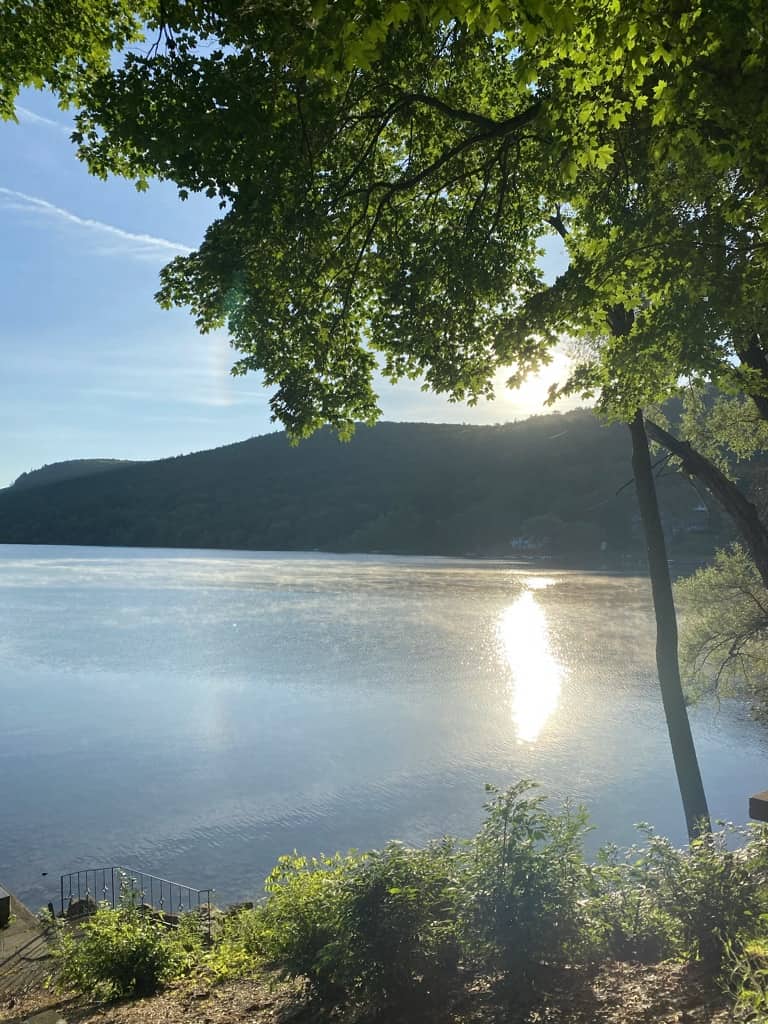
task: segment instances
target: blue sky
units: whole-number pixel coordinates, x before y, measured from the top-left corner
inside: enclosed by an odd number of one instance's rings
[[[268,395],[256,375],[233,379],[228,372],[234,358],[225,334],[200,336],[186,310],[162,311],[153,301],[161,266],[176,254],[197,246],[209,221],[217,215],[217,205],[199,196],[180,203],[172,186],[156,183],[140,195],[129,182],[114,179],[104,183],[88,175],[69,140],[70,120],[49,95],[31,92],[20,97],[19,124],[0,123],[0,350],[3,359],[0,380],[0,488],[12,482],[21,472],[63,459],[99,457],[153,459],[219,446],[278,428],[269,419]],[[548,381],[563,373],[558,361],[544,379],[517,393],[501,391],[497,400],[471,409],[420,391],[418,384],[382,385],[381,402],[385,419],[442,422],[494,423],[521,418],[541,409]]]

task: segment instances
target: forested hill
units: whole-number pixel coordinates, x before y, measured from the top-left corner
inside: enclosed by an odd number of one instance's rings
[[[342,443],[328,430],[292,448],[280,432],[221,448],[153,462],[111,465],[109,470],[27,487],[15,485],[0,492],[0,542],[253,549],[468,554],[502,554],[528,550],[588,556],[606,544],[611,552],[639,550],[635,496],[631,486],[616,494],[631,476],[627,428],[602,425],[589,411],[575,411],[496,426],[476,426],[388,423],[359,429],[350,443]],[[723,538],[716,515],[702,510],[700,496],[678,474],[668,474],[659,483],[667,523],[679,549],[707,550]]]
[[[17,489],[22,489],[74,478],[78,478],[118,468],[136,464],[128,460],[110,459],[77,459],[47,465],[27,473],[22,473],[14,482],[12,486]]]

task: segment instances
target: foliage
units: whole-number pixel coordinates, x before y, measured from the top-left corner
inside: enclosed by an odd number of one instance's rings
[[[211,947],[207,949],[201,962],[201,967],[217,981],[245,976],[254,972],[262,961],[263,935],[261,916],[248,907],[237,907],[228,910],[221,916],[215,916]]]
[[[445,1019],[451,1008],[478,979],[497,987],[499,998],[528,1003],[542,990],[545,972],[563,965],[584,965],[607,957],[654,962],[671,956],[698,960],[731,981],[743,1006],[767,1003],[765,886],[768,879],[768,831],[726,829],[679,850],[644,825],[644,843],[622,854],[607,847],[592,864],[584,858],[583,839],[588,826],[583,811],[549,810],[527,781],[503,791],[490,788],[486,819],[476,836],[463,842],[446,838],[417,850],[392,842],[384,850],[309,859],[295,854],[281,858],[266,882],[267,897],[253,908],[217,915],[211,947],[204,945],[195,915],[183,917],[177,930],[166,929],[156,915],[128,900],[115,910],[103,905],[83,927],[79,940],[63,927],[57,942],[58,983],[64,988],[105,998],[151,993],[160,983],[195,970],[217,981],[266,969],[306,982],[322,1010],[351,1013],[354,1020]],[[732,839],[744,845],[735,853],[728,849]]]
[[[763,935],[734,948],[729,944],[726,949],[724,969],[724,980],[733,998],[734,1006],[732,1019],[739,1022],[762,1022],[768,1017],[768,940],[765,936],[763,927]]]
[[[371,377],[378,361],[390,379],[419,375],[433,389],[469,401],[492,392],[495,369],[510,366],[514,382],[541,364],[562,332],[600,339],[597,358],[581,366],[569,389],[597,393],[604,408],[627,419],[637,406],[676,391],[680,375],[721,380],[752,394],[765,385],[758,358],[765,274],[761,237],[766,211],[764,151],[753,142],[768,125],[766,37],[758,1],[622,4],[592,0],[574,3],[382,2],[292,0],[279,6],[168,2],[163,4],[163,34],[147,53],[134,53],[89,89],[79,127],[81,154],[95,174],[126,173],[143,186],[151,175],[174,180],[182,197],[199,190],[219,199],[224,211],[197,252],[173,261],[162,274],[161,303],[189,305],[203,331],[226,325],[241,356],[234,371],[260,370],[276,390],[271,408],[297,437],[328,421],[343,431],[378,415]],[[563,236],[570,266],[557,282],[546,285],[537,267],[539,239],[554,231]],[[623,330],[606,322],[619,312]]]
[[[588,828],[584,811],[572,812],[567,806],[559,815],[548,812],[543,805],[543,798],[531,796],[531,783],[522,782],[503,792],[488,787],[493,797],[486,805],[486,821],[473,842],[471,867],[468,882],[472,895],[469,929],[475,949],[517,986],[529,985],[544,961],[567,961],[577,951],[582,930],[581,900],[587,883],[588,874],[583,855],[583,837]]]
[[[392,1009],[414,1009],[421,1005],[435,1010],[448,1003],[455,985],[461,952],[458,924],[464,912],[468,894],[464,884],[462,859],[456,845],[448,839],[421,850],[412,850],[395,843],[362,859],[348,881],[349,902],[345,924],[351,931],[351,970],[356,982],[358,996],[364,1002],[384,999]]]
[[[449,997],[459,958],[456,918],[461,908],[461,889],[456,878],[461,863],[452,844],[447,842],[416,851],[396,844],[363,855],[308,860],[296,856],[281,859],[266,883],[269,898],[258,913],[261,955],[291,976],[307,977],[315,993],[325,1000],[360,1003],[374,1007],[388,1006],[393,1012],[428,1004],[434,1008]]]
[[[644,825],[646,845],[629,850],[622,860],[613,849],[605,851],[594,868],[595,890],[588,911],[611,954],[651,961],[674,955],[701,960],[717,971],[728,948],[732,949],[756,928],[762,904],[761,893],[764,878],[766,849],[763,836],[730,826],[692,840],[687,849],[678,849]],[[727,841],[735,837],[740,842],[752,837],[742,853],[730,852]]]
[[[108,1000],[129,996],[151,995],[162,984],[186,973],[201,959],[202,937],[198,921],[194,915],[182,916],[178,929],[168,929],[157,913],[128,900],[115,909],[104,904],[79,927],[80,934],[76,936],[68,928],[59,931],[53,951],[56,962],[55,978],[57,986],[64,990]]]
[[[712,565],[698,570],[693,576],[676,584],[683,611],[681,638],[681,658],[687,674],[689,687],[694,696],[715,692],[723,696],[746,698],[754,702],[759,712],[765,710],[768,679],[768,599],[764,585],[754,565],[740,546],[736,545],[728,550],[718,551]]]
[[[682,953],[683,947],[680,924],[674,917],[660,906],[653,890],[649,887],[643,873],[637,879],[628,864],[610,860],[605,852],[601,851],[598,862],[593,869],[593,889],[585,905],[585,914],[588,924],[585,936],[594,956],[605,955],[620,960],[654,963]]]
[[[76,102],[87,82],[109,70],[112,52],[142,38],[141,21],[152,17],[157,5],[151,0],[24,0],[18,3],[4,3],[0,8],[0,119],[14,119],[18,92],[25,87],[49,87],[58,93],[62,106]]]
[[[768,424],[760,415],[754,402],[742,396],[734,396],[702,389],[687,388],[684,394],[684,401],[681,432],[705,456],[727,473],[732,470],[734,460],[743,463],[768,449]]]
[[[734,941],[753,926],[759,912],[761,879],[749,867],[747,862],[727,849],[727,836],[739,830],[732,829],[709,835],[704,835],[692,841],[688,850],[684,852],[674,850],[668,840],[653,836],[649,843],[649,873],[657,885],[661,906],[679,920],[688,952],[711,966],[719,967],[728,939]]]
[[[267,880],[265,887],[271,896],[259,911],[258,948],[264,958],[290,977],[303,976],[321,997],[328,998],[344,993],[344,964],[346,956],[353,953],[347,949],[343,924],[348,894],[343,883],[354,867],[354,857],[337,856],[308,859],[297,855],[281,857]]]
[[[463,843],[448,840],[414,851],[393,843],[385,851],[308,861],[295,855],[281,860],[269,880],[267,902],[235,919],[242,949],[257,961],[266,962],[292,977],[306,977],[316,995],[330,1004],[363,1007],[372,1018],[385,1008],[395,1016],[409,1012],[444,1014],[455,995],[471,977],[497,978],[516,1001],[531,999],[544,973],[554,965],[587,963],[607,957],[654,962],[672,956],[699,960],[717,972],[723,959],[746,947],[764,926],[762,892],[768,872],[768,847],[762,830],[745,833],[730,827],[679,850],[644,826],[645,843],[620,856],[616,848],[605,848],[593,865],[584,859],[583,838],[588,826],[583,811],[548,811],[527,781],[500,792],[492,789],[485,822],[475,837]],[[728,842],[747,842],[739,853],[730,852]]]
[[[282,858],[267,881],[268,897],[263,904],[234,918],[224,938],[245,954],[290,976],[307,978],[313,992],[326,1003],[365,1007],[371,1017],[386,1009],[390,1015],[443,1013],[465,982],[467,969],[491,976],[500,973],[521,997],[530,993],[544,962],[562,961],[580,955],[580,902],[588,875],[581,844],[586,825],[583,813],[553,814],[544,808],[542,798],[531,795],[531,783],[520,783],[504,793],[493,790],[485,824],[475,839],[461,843],[448,839],[414,850],[394,842],[381,851],[307,860],[296,855]]]

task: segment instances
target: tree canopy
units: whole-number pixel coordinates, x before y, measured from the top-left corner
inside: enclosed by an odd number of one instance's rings
[[[14,119],[16,115],[16,100],[21,89],[27,87],[49,87],[57,93],[63,106],[75,101],[88,81],[109,71],[112,52],[142,38],[142,20],[151,20],[155,4],[146,0],[22,0],[14,3],[4,3],[0,9],[0,119]]]
[[[628,420],[631,410],[674,391],[681,375],[724,381],[738,374],[740,387],[761,392],[765,381],[752,365],[762,354],[766,156],[756,141],[768,125],[765,10],[756,0],[703,3],[533,2],[364,3],[346,0],[247,5],[164,2],[155,45],[89,85],[79,128],[80,152],[94,172],[132,174],[141,188],[152,175],[219,199],[222,210],[197,253],[175,259],[163,272],[160,302],[190,306],[202,330],[226,326],[240,356],[234,371],[260,370],[275,390],[273,413],[299,436],[328,421],[343,430],[377,415],[372,376],[378,361],[387,377],[423,376],[428,387],[468,401],[490,393],[495,370],[509,365],[513,382],[539,366],[562,333],[599,340],[569,388],[597,394],[605,408]],[[537,262],[543,234],[564,236],[570,267],[553,286],[544,282]],[[625,311],[622,331],[612,331],[606,312]]]

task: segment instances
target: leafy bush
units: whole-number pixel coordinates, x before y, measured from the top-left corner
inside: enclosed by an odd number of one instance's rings
[[[755,875],[751,872],[746,859],[729,851],[726,846],[728,835],[737,830],[731,829],[703,836],[692,841],[687,851],[676,851],[671,855],[669,841],[653,837],[654,849],[662,851],[659,859],[662,869],[661,896],[666,908],[680,920],[689,952],[714,968],[719,968],[726,944],[753,928],[760,911],[760,898]]]
[[[583,839],[588,827],[583,811],[549,812],[527,781],[502,792],[491,788],[485,821],[475,838],[464,842],[448,839],[414,850],[393,842],[381,851],[309,859],[295,855],[280,858],[266,883],[267,897],[258,907],[217,916],[213,946],[204,946],[197,917],[189,914],[170,932],[155,913],[135,905],[131,892],[116,911],[103,907],[82,926],[79,941],[65,928],[58,943],[59,985],[79,992],[109,998],[153,992],[163,982],[200,967],[219,979],[242,975],[266,964],[288,977],[305,979],[313,995],[328,1006],[352,1008],[360,1019],[385,1015],[389,1020],[445,1018],[456,995],[475,972],[504,983],[518,1002],[534,994],[542,971],[552,965],[582,963],[607,956],[652,962],[669,956],[696,957],[717,971],[724,962],[745,1006],[768,1001],[768,915],[761,915],[768,873],[768,830],[735,833],[738,840],[750,839],[736,854],[727,849],[732,829],[697,839],[682,851],[644,826],[644,842],[621,856],[617,848],[605,848],[592,865],[584,859]]]
[[[730,852],[727,845],[730,835],[743,839],[745,834],[730,826],[722,831],[696,838],[687,849],[677,849],[665,838],[659,836],[648,826],[643,826],[646,844],[629,850],[622,864],[614,851],[604,852],[592,872],[593,892],[587,908],[594,931],[602,935],[605,951],[611,955],[651,961],[672,955],[682,955],[699,959],[715,970],[719,968],[727,944],[735,942],[754,927],[760,912],[760,876],[754,864],[757,855],[764,856],[761,846],[754,842],[738,854]]]
[[[248,917],[250,932],[242,945],[291,976],[305,976],[316,995],[328,1001],[364,1004],[372,1011],[386,1006],[388,1014],[443,1011],[461,979],[460,968],[475,966],[506,977],[526,992],[543,962],[563,961],[583,946],[583,898],[590,878],[581,847],[587,821],[582,813],[545,811],[542,798],[530,796],[531,783],[522,783],[503,793],[494,790],[486,822],[475,839],[462,844],[446,839],[418,851],[393,842],[381,852],[311,860],[295,856],[281,859],[267,882],[269,898]]]
[[[632,851],[622,860],[617,848],[612,846],[601,849],[590,873],[591,891],[584,908],[588,923],[586,934],[594,957],[609,956],[617,959],[652,963],[683,952],[684,944],[680,922],[670,913],[660,906],[655,888],[649,886],[641,853],[632,861]]]
[[[768,942],[763,938],[733,945],[728,943],[725,950],[724,979],[733,997],[734,1005],[732,1017],[733,1021],[765,1021],[768,1017]]]
[[[583,854],[583,837],[588,828],[585,812],[565,808],[559,815],[548,812],[543,806],[543,798],[531,796],[532,783],[524,781],[502,793],[488,787],[494,798],[486,804],[487,818],[472,845],[472,865],[468,884],[472,892],[469,923],[470,945],[491,966],[503,973],[511,983],[528,988],[544,962],[559,962],[573,955],[584,940],[584,920],[582,901],[590,878]]]
[[[56,961],[56,984],[62,989],[107,1000],[128,996],[139,996],[153,994],[161,984],[182,975],[199,961],[202,949],[202,938],[198,921],[192,914],[182,917],[178,929],[170,930],[156,913],[128,902],[115,908],[103,905],[87,920],[80,925],[76,935],[70,928],[61,930],[53,950]]]
[[[304,858],[295,854],[280,858],[264,885],[270,897],[255,910],[250,933],[243,933],[253,950],[288,976],[306,978],[316,994],[326,999],[343,995],[345,989],[338,981],[344,975],[343,962],[348,950],[347,936],[344,932],[344,905],[348,898],[344,883],[355,863],[355,857]]]
[[[446,840],[421,850],[410,849],[395,843],[360,860],[347,878],[344,923],[352,954],[346,963],[347,987],[352,983],[356,997],[369,1004],[385,1003],[393,1013],[428,1006],[433,1012],[450,1002],[461,954],[459,923],[464,914],[468,895],[464,882],[464,859],[453,841]]]
[[[202,965],[218,980],[245,976],[254,971],[263,955],[264,941],[261,913],[250,908],[240,908],[228,911],[215,920],[213,945],[205,952]]]
[[[282,858],[267,881],[268,901],[251,913],[250,932],[242,932],[247,917],[238,923],[245,945],[291,977],[305,976],[317,996],[329,1002],[363,1002],[372,1007],[388,1007],[390,1012],[447,999],[460,956],[456,923],[462,896],[459,874],[461,861],[453,844],[447,841],[414,851],[394,842],[381,852],[307,860],[298,856]]]

